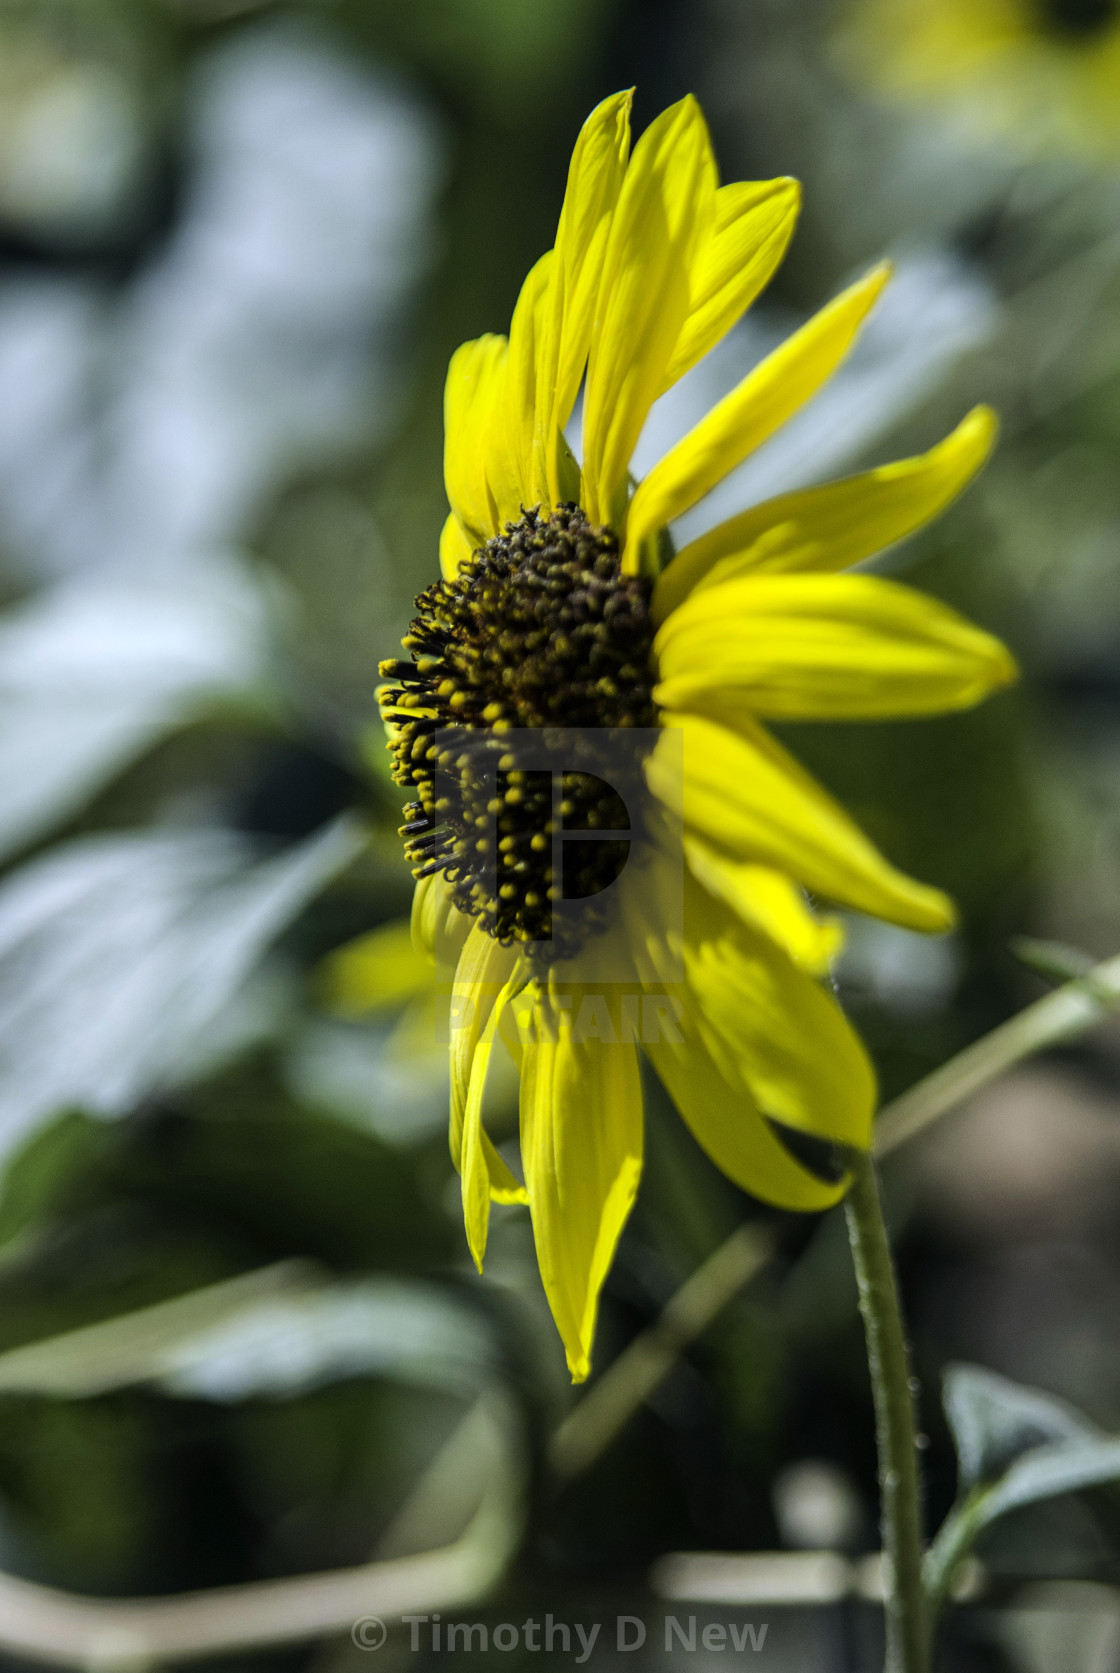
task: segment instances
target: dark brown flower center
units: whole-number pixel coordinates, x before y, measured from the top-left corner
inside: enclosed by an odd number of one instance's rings
[[[563,839],[563,832],[638,832],[643,798],[640,749],[618,752],[618,734],[656,727],[651,668],[650,582],[621,573],[617,539],[609,529],[592,526],[577,505],[563,505],[547,517],[531,511],[473,554],[454,579],[438,581],[417,598],[418,613],[403,644],[411,658],[383,662],[380,672],[394,684],[380,698],[393,727],[394,778],[416,788],[401,833],[417,877],[443,872],[456,905],[502,942],[542,943],[541,959],[564,957],[574,951],[572,927],[555,934],[554,902],[592,899],[617,878],[629,852],[629,840]],[[596,922],[593,905],[578,915],[584,932]]]

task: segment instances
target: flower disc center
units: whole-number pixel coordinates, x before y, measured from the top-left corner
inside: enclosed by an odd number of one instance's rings
[[[562,831],[638,832],[642,794],[640,769],[620,774],[603,741],[610,731],[655,728],[648,580],[622,573],[617,539],[610,529],[593,526],[576,505],[564,505],[546,517],[533,510],[475,552],[453,579],[439,581],[422,593],[404,647],[411,657],[382,663],[382,676],[395,683],[380,698],[393,730],[394,778],[417,789],[401,832],[416,876],[444,873],[456,905],[502,942],[549,942],[548,958],[570,956],[572,931],[554,935],[554,902],[592,899],[616,879],[628,855],[628,840],[558,841]],[[527,729],[540,729],[548,747],[528,764],[516,744]],[[579,915],[584,934],[596,920],[594,906]]]

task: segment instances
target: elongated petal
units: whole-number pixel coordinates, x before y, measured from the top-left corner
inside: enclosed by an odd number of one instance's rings
[[[837,720],[923,715],[971,706],[1015,677],[1015,664],[1003,644],[941,603],[905,585],[875,576],[760,576],[702,589],[685,602],[660,630],[654,647],[662,678],[654,697],[664,708],[690,709],[733,718],[743,711],[783,720]]]
[[[522,511],[547,501],[548,491],[535,447],[537,386],[536,372],[537,348],[548,303],[554,252],[549,251],[536,262],[524,281],[513,316],[503,375],[495,393],[495,405],[485,459],[487,476],[500,524],[519,519]]]
[[[414,945],[409,921],[402,919],[383,925],[334,952],[325,962],[323,970],[327,1003],[340,1014],[355,1016],[399,1006],[422,991],[432,991],[433,971],[429,958]]]
[[[461,1156],[461,1179],[465,1229],[471,1254],[481,1273],[487,1241],[491,1200],[526,1203],[528,1197],[494,1147],[482,1124],[482,1106],[490,1057],[501,1019],[510,1000],[520,985],[521,978],[515,973],[497,994],[473,1053],[463,1124]]]
[[[780,1206],[810,1212],[828,1207],[843,1194],[844,1182],[827,1183],[803,1166],[777,1138],[763,1115],[819,1137],[863,1148],[869,1143],[875,1084],[864,1051],[831,996],[799,970],[763,936],[754,935],[691,877],[686,884],[682,983],[670,979],[679,965],[673,938],[644,914],[631,925],[649,993],[660,989],[677,1002],[674,1016],[655,1037],[645,1037],[645,1050],[696,1138],[723,1172],[744,1190]]]
[[[868,1148],[875,1100],[874,1076],[864,1050],[833,997],[762,936],[754,934],[689,875],[685,891],[685,979],[701,1036],[729,1083],[737,1073],[745,1081],[759,1110],[784,1124],[854,1148]]]
[[[711,895],[730,908],[751,929],[766,935],[798,966],[815,976],[825,975],[844,942],[843,927],[836,917],[817,918],[811,910],[802,890],[784,873],[769,867],[728,859],[694,837],[685,840],[685,853],[691,872]]]
[[[471,1082],[472,1067],[477,1047],[486,1029],[496,1001],[518,966],[516,949],[505,947],[473,923],[460,955],[451,994],[450,1037],[450,1148],[455,1167],[461,1170],[464,1122]]]
[[[928,452],[820,487],[787,494],[747,510],[682,548],[658,580],[651,609],[655,620],[663,623],[694,589],[753,574],[833,572],[861,561],[899,541],[937,516],[965,488],[990,455],[999,426],[991,408],[976,407],[949,436]]]
[[[456,577],[462,565],[471,556],[473,549],[455,514],[451,512],[445,522],[440,536],[440,569],[444,579],[451,580]]]
[[[544,465],[550,497],[554,504],[569,496],[561,467],[562,432],[572,410],[587,361],[611,223],[625,174],[629,152],[631,89],[606,98],[589,116],[577,140],[569,168],[567,188],[558,226],[550,291],[538,343],[537,376],[536,444]]]
[[[451,358],[445,385],[444,406],[445,441],[444,448],[444,472],[447,497],[454,514],[472,542],[478,546],[499,530],[497,507],[488,485],[487,465],[492,423],[499,394],[505,380],[506,340],[498,335],[487,335],[462,345]]]
[[[821,1179],[797,1161],[775,1135],[751,1100],[749,1090],[738,1077],[730,1082],[700,1037],[683,1027],[684,1049],[661,1043],[645,1047],[662,1082],[693,1135],[717,1167],[742,1190],[767,1203],[796,1212],[820,1212],[834,1205],[846,1192],[847,1178],[831,1183]]]
[[[888,279],[889,267],[882,265],[837,297],[761,363],[654,467],[635,491],[627,528],[628,553],[691,507],[799,409],[831,375],[850,348],[858,330]]]
[[[635,1197],[642,1165],[642,1101],[637,1049],[633,1044],[573,1039],[571,1027],[556,1016],[548,996],[541,995],[535,1009],[535,1039],[525,1047],[522,1075],[521,1142],[538,1261],[546,1294],[564,1345],[573,1381],[583,1381],[588,1374],[601,1288]],[[578,993],[572,1001],[578,1015]]]
[[[924,886],[893,868],[844,812],[765,731],[742,719],[734,731],[705,718],[690,714],[666,716],[667,723],[684,733],[683,808],[680,778],[671,754],[663,764],[657,747],[646,766],[650,788],[684,819],[686,830],[731,856],[783,870],[814,893],[906,927],[935,932],[951,928],[955,918],[951,903],[940,891]]]
[[[609,522],[625,487],[628,464],[651,405],[663,383],[664,374],[689,309],[691,263],[712,212],[717,177],[706,125],[696,101],[690,96],[661,114],[641,136],[628,168],[610,228],[591,344],[584,409],[582,504],[593,522]]]
[[[800,205],[800,184],[794,179],[780,178],[768,181],[732,183],[717,190],[711,230],[697,253],[691,272],[690,307],[663,380],[662,392],[676,382],[735,324],[765,286],[782,259],[795,226]]]

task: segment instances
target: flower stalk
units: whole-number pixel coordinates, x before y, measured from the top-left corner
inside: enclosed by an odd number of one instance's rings
[[[929,1673],[930,1651],[928,1621],[922,1585],[922,1510],[914,1416],[914,1395],[894,1269],[881,1207],[876,1170],[871,1156],[864,1154],[852,1159],[852,1185],[844,1203],[865,1331],[876,1421],[884,1563],[886,1651],[884,1673]]]

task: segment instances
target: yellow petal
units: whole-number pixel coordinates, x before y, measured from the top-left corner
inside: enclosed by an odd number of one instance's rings
[[[411,935],[414,948],[435,963],[454,970],[473,921],[454,906],[451,888],[441,874],[436,873],[417,881],[413,897],[411,916]]]
[[[760,1112],[789,1126],[853,1148],[866,1149],[870,1143],[875,1097],[874,1076],[865,1052],[830,992],[802,971],[766,938],[751,931],[692,876],[686,873],[684,939],[686,1011],[694,1014],[697,1032],[729,1085],[741,1078]]]
[[[606,98],[588,117],[577,140],[570,163],[566,193],[558,225],[551,290],[538,343],[536,444],[544,465],[551,503],[571,497],[562,433],[573,408],[587,360],[611,222],[623,182],[629,153],[632,89]]]
[[[534,1038],[525,1046],[522,1076],[521,1144],[538,1260],[545,1292],[564,1345],[573,1382],[587,1377],[601,1289],[635,1196],[642,1166],[642,1101],[637,1049],[633,1044],[574,1039],[570,1022],[561,1019],[548,995],[538,995],[534,1011]],[[578,991],[570,996],[578,1014]]]
[[[694,709],[733,720],[744,711],[781,720],[841,720],[923,715],[969,707],[1015,678],[1015,664],[1003,644],[936,600],[897,582],[871,576],[779,575],[732,581],[695,592],[663,625],[654,644],[662,679],[653,696],[663,708]]]
[[[462,564],[469,559],[474,549],[453,512],[445,520],[440,539],[440,569],[444,579],[453,580],[457,575]]]
[[[505,1008],[521,984],[521,978],[515,973],[494,999],[486,1024],[476,1044],[470,1067],[469,1088],[464,1113],[461,1155],[461,1179],[465,1229],[471,1254],[481,1273],[487,1241],[490,1200],[526,1203],[528,1197],[494,1147],[482,1125],[483,1096],[492,1049]]]
[[[637,568],[635,554],[641,544],[692,506],[798,410],[827,380],[850,349],[859,328],[889,277],[889,266],[881,265],[826,306],[750,373],[654,467],[637,488],[630,509],[624,567]]]
[[[963,489],[989,458],[999,426],[991,408],[975,407],[949,436],[928,452],[820,487],[787,494],[752,508],[683,547],[657,581],[652,607],[653,620],[661,624],[695,588],[751,574],[836,571],[876,554],[933,520]]]
[[[461,1170],[464,1122],[469,1093],[473,1060],[499,994],[516,971],[519,956],[513,947],[504,947],[475,923],[466,938],[451,987],[450,1026],[450,1147],[454,1165]]]
[[[843,945],[843,926],[836,917],[817,918],[811,910],[803,892],[782,872],[756,864],[728,859],[694,837],[685,839],[685,853],[690,870],[707,891],[733,910],[749,928],[769,936],[796,964],[814,976],[824,976]]]
[[[665,1044],[649,1045],[645,1048],[662,1082],[693,1135],[717,1167],[742,1190],[767,1203],[796,1212],[820,1212],[839,1202],[847,1188],[847,1178],[828,1184],[799,1163],[775,1135],[753,1103],[742,1080],[728,1080],[700,1038],[682,1022],[684,1049]]]
[[[488,477],[501,523],[518,520],[523,511],[548,500],[548,488],[535,447],[537,390],[536,372],[538,345],[549,303],[550,282],[554,263],[553,252],[548,251],[536,263],[524,280],[512,320],[503,382],[499,391],[486,460]]]
[[[488,485],[487,461],[491,429],[499,394],[505,380],[506,340],[501,336],[487,335],[462,345],[451,358],[445,384],[444,407],[444,471],[446,492],[451,507],[471,542],[477,546],[499,531],[497,508]]]
[[[342,1015],[356,1015],[399,1006],[431,986],[433,975],[430,961],[414,947],[409,920],[397,920],[386,924],[338,949],[325,962],[323,968],[326,1003]]]
[[[780,178],[768,181],[734,183],[718,189],[710,232],[698,251],[691,271],[690,308],[663,380],[662,392],[678,380],[734,325],[765,286],[782,259],[795,226],[800,205],[800,184],[794,179]]]
[[[847,1146],[866,1149],[870,1143],[876,1084],[867,1056],[832,995],[788,959],[766,938],[752,933],[701,887],[686,879],[685,932],[686,983],[695,1005],[701,1034],[728,1081],[736,1071],[746,1081],[758,1110],[789,1126]]]
[[[843,811],[766,732],[743,719],[734,731],[700,716],[670,714],[664,722],[684,735],[683,794],[675,753],[656,747],[646,766],[650,788],[685,822],[686,830],[731,856],[783,870],[816,894],[912,929],[936,932],[953,927],[952,903],[939,891],[920,884],[892,867]]]
[[[810,1133],[863,1147],[869,1142],[875,1085],[865,1054],[832,998],[762,937],[753,935],[694,881],[686,879],[683,983],[673,980],[680,958],[673,939],[644,914],[631,924],[648,993],[664,992],[676,1005],[664,1027],[653,1037],[646,1033],[644,1048],[691,1131],[718,1167],[741,1188],[766,1201],[798,1211],[819,1211],[842,1197],[846,1182],[826,1183],[802,1165],[776,1136],[761,1113]]]
[[[593,523],[617,522],[624,496],[629,461],[689,310],[689,273],[699,240],[707,230],[715,194],[715,168],[706,123],[691,95],[656,118],[636,145],[611,222],[593,330],[585,394],[581,502]]]

